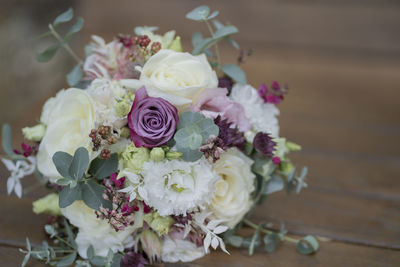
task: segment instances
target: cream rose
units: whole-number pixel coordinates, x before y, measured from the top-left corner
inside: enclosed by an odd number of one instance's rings
[[[50,181],[54,182],[61,177],[52,161],[53,156],[57,151],[61,151],[73,154],[77,148],[84,147],[91,151],[90,147],[91,141],[88,135],[95,126],[95,113],[91,98],[85,91],[79,89],[69,88],[71,89],[60,91],[55,97],[48,100],[44,107],[42,114],[42,122],[47,124],[46,132],[39,147],[37,158],[37,163],[38,169],[42,174],[50,179]]]
[[[114,253],[121,251],[134,245],[134,241],[132,233],[137,229],[143,226],[143,212],[140,211],[135,213],[135,221],[134,225],[128,227],[123,230],[116,232],[106,220],[102,220],[97,218],[93,210],[86,206],[83,201],[75,201],[73,204],[65,208],[61,209],[62,214],[69,220],[71,224],[79,228],[79,231],[75,240],[77,244],[79,255],[83,258],[87,258],[87,250],[90,245],[92,245],[96,255],[106,257],[110,248]]]
[[[254,190],[254,182],[255,176],[251,170],[252,160],[246,156],[236,148],[233,148],[222,154],[221,158],[215,163],[213,169],[219,174],[222,179],[217,182],[216,187],[216,193],[210,204],[210,208],[216,218],[224,220],[224,225],[233,228],[243,217],[249,210],[253,203],[251,198],[251,194]]]
[[[213,71],[204,54],[198,56],[194,56],[188,53],[178,52],[170,50],[161,50],[148,60],[143,67],[140,78],[146,87],[147,91],[150,96],[163,98],[175,105],[180,106],[194,102],[197,96],[206,88],[216,88],[218,84],[217,74]]]

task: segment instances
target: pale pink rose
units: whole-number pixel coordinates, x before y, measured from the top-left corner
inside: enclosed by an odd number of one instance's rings
[[[223,118],[237,127],[243,132],[250,130],[250,123],[246,117],[244,109],[242,105],[236,102],[230,100],[227,96],[227,92],[228,92],[226,88],[215,88],[211,89],[206,89],[199,95],[195,104],[190,107],[193,112],[201,112],[204,116],[215,119],[219,115]]]

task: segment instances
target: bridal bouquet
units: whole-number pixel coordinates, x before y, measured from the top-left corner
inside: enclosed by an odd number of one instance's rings
[[[218,44],[223,41],[240,48],[231,36],[239,31],[235,26],[223,24],[215,19],[219,11],[210,12],[208,6],[201,6],[186,14],[187,19],[204,22],[209,30],[210,38],[195,31],[192,40],[194,48],[191,53],[183,51],[179,37],[173,30],[161,35],[155,33],[157,27],[136,27],[133,35],[118,35],[109,43],[95,35],[85,50],[85,59],[81,59],[73,52],[67,41],[84,26],[82,18],[78,18],[63,38],[58,27],[74,19],[71,9],[57,17],[44,36],[53,35],[59,42],[36,56],[39,61],[48,61],[63,47],[78,63],[66,77],[71,88],[61,90],[44,104],[39,125],[22,129],[26,142],[22,143],[21,149],[13,149],[11,143],[11,128],[7,125],[3,126],[3,148],[10,158],[1,160],[12,173],[7,183],[8,193],[15,192],[19,198],[22,194],[21,178],[34,173],[52,193],[32,203],[34,212],[51,214],[44,230],[52,242],[33,247],[27,238],[23,267],[31,257],[42,260],[51,265],[67,266],[141,266],[161,261],[166,262],[193,261],[218,248],[227,254],[230,246],[247,248],[251,254],[262,245],[267,252],[274,251],[278,242],[285,240],[296,243],[299,253],[310,254],[317,250],[318,244],[314,237],[307,236],[299,240],[286,236],[286,230],[274,231],[275,227],[265,223],[257,224],[250,221],[249,216],[255,205],[261,203],[267,195],[283,189],[299,192],[305,185],[306,167],[298,175],[288,156],[288,152],[299,150],[299,146],[280,136],[277,117],[280,113],[277,107],[289,89],[274,80],[271,85],[262,84],[257,89],[247,83],[246,76],[239,66],[248,54],[240,50],[238,64],[222,64]],[[255,229],[251,237],[241,237],[237,231],[244,225]]]

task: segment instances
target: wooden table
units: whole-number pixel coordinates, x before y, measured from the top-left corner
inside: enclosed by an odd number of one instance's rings
[[[228,1],[208,2],[208,4],[222,12],[222,20],[228,20],[240,28],[241,34],[236,39],[245,47],[252,47],[255,51],[254,56],[250,57],[244,67],[252,84],[256,86],[262,82],[280,81],[289,83],[292,90],[280,107],[281,135],[302,145],[304,149],[291,157],[298,166],[307,165],[309,169],[309,187],[299,195],[273,194],[263,206],[258,207],[252,219],[256,222],[284,223],[290,234],[297,236],[313,234],[321,238],[319,252],[311,256],[299,255],[291,243],[281,244],[273,254],[267,254],[259,249],[251,258],[245,250],[229,248],[230,256],[218,251],[193,263],[179,266],[400,266],[400,64],[399,5],[393,1],[325,1],[315,3],[308,1]],[[95,7],[93,2],[85,1],[74,3],[78,13],[86,18],[86,27],[76,44],[77,48],[88,41],[89,34],[96,33],[110,38],[116,31],[130,32],[134,25],[162,25],[162,31],[174,28],[182,35],[186,49],[190,47],[188,40],[190,33],[202,25],[190,22],[181,23],[185,12],[196,6],[196,1],[160,1],[135,2],[118,0],[118,5],[111,6],[111,2],[102,1]],[[33,243],[37,244],[44,238],[43,229],[46,217],[33,215],[30,202],[42,195],[42,191],[30,193],[22,199],[6,196],[5,183],[8,174],[1,165],[0,200],[0,266],[18,266],[23,257],[16,249],[24,245],[25,237],[29,236]],[[15,113],[11,119],[14,131],[27,124],[34,124],[34,119],[39,117],[42,103],[47,96],[56,93],[56,88],[20,110],[14,109]],[[223,45],[224,59],[234,61],[235,52]],[[2,113],[7,111],[7,100],[2,99]],[[22,140],[19,131],[16,135],[15,146]],[[61,88],[63,81],[61,76],[57,88]],[[43,266],[33,261],[29,266]]]

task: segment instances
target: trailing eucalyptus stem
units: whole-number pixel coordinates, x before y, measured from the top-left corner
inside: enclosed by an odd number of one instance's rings
[[[48,25],[48,26],[52,35],[58,40],[60,44],[75,60],[79,65],[80,63],[81,65],[82,61],[66,42],[63,39],[58,33],[55,29],[53,25],[51,24]]]

